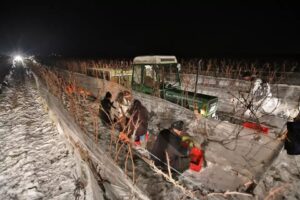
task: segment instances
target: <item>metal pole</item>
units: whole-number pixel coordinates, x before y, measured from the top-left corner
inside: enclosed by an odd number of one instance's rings
[[[193,104],[195,104],[195,99],[197,91],[198,79],[198,75],[200,70],[201,72],[201,66],[202,60],[201,58],[198,62],[197,72],[196,77],[195,88],[193,100]]]

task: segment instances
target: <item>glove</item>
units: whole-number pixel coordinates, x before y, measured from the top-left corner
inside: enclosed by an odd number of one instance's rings
[[[182,136],[181,140],[182,142],[182,146],[186,148],[190,148],[194,147],[194,143],[190,136]]]
[[[128,143],[130,142],[130,140],[127,135],[126,133],[122,132],[120,132],[119,136],[119,140],[123,142]]]

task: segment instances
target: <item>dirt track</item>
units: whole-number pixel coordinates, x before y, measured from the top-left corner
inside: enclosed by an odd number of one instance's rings
[[[46,111],[41,102],[41,100],[31,78],[25,74],[26,70],[16,68],[9,82],[9,87],[5,88],[0,96],[0,199],[74,199],[73,192],[75,187],[73,175],[75,166],[75,161],[73,156],[68,150],[65,143],[58,134],[56,128],[50,120]]]

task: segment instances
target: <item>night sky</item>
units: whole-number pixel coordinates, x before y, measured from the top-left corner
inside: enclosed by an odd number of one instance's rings
[[[271,3],[264,5],[240,5],[228,4],[178,5],[157,3],[140,5],[103,5],[85,2],[79,3],[61,3],[53,1],[34,3],[23,1],[23,3],[12,2],[8,3],[1,3],[0,10],[0,54],[6,53],[23,52],[30,54],[46,55],[52,53],[56,53],[68,56],[130,57],[146,54],[173,54],[180,57],[197,57],[205,55],[261,55],[288,54],[300,55],[300,15],[299,8],[294,5],[289,5],[281,1]]]

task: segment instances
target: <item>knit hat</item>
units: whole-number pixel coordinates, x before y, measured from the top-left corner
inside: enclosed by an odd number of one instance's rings
[[[180,120],[178,121],[176,121],[172,123],[171,128],[178,129],[176,130],[183,131],[184,129],[184,122]]]
[[[109,92],[106,92],[105,98],[111,98],[112,96],[113,95]]]

